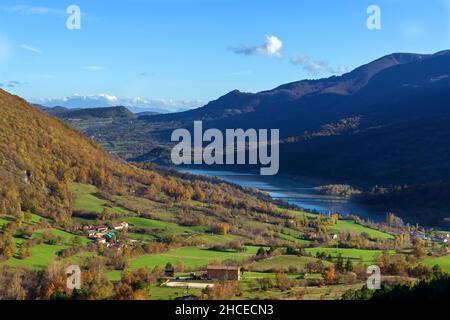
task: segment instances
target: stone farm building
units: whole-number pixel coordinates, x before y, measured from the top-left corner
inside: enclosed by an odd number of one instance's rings
[[[213,280],[236,280],[240,281],[241,277],[240,267],[230,266],[208,266],[207,271],[207,275],[208,279]]]

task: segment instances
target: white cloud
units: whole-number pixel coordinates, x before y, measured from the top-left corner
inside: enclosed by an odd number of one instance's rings
[[[273,56],[278,58],[282,58],[282,53],[283,43],[278,37],[274,36],[267,36],[264,44],[256,46],[243,46],[235,48],[230,48],[234,53],[239,54],[250,55],[259,54],[267,56]]]
[[[19,87],[19,86],[28,85],[28,82],[23,82],[12,80],[11,80],[4,83],[0,83],[0,87],[5,88],[13,89]]]
[[[349,71],[348,67],[343,65],[338,67],[334,70],[335,75],[336,74],[341,74],[348,73]]]
[[[309,61],[309,57],[302,55],[296,55],[292,57],[291,56],[290,62],[291,60],[291,63],[296,65],[301,64],[303,64]]]
[[[73,94],[73,95],[65,97],[30,99],[30,102],[40,104],[48,107],[59,106],[70,108],[93,108],[100,107],[123,106],[129,107],[133,111],[137,112],[144,111],[173,112],[199,107],[205,104],[205,102],[200,100],[184,100],[162,99],[149,99],[140,97],[126,98],[120,98],[116,96],[107,94],[87,95]]]
[[[312,73],[317,73],[326,72],[330,69],[328,65],[328,62],[324,61],[311,61],[313,62],[308,62],[304,65],[304,69],[309,72]]]
[[[100,71],[105,69],[104,67],[100,66],[88,66],[84,67],[84,69],[94,71]]]
[[[59,10],[46,7],[42,7],[25,5],[18,5],[10,7],[7,10],[23,15],[45,15],[50,14],[59,15],[63,15],[66,13],[62,10]]]
[[[295,65],[302,65],[304,70],[313,75],[317,75],[321,73],[338,74],[343,74],[348,72],[348,68],[345,66],[340,66],[336,68],[330,67],[328,61],[315,61],[311,60],[308,56],[300,55],[296,55],[290,58],[291,63]]]
[[[29,51],[39,54],[43,53],[42,52],[40,49],[24,44],[22,44],[21,47],[22,48]]]

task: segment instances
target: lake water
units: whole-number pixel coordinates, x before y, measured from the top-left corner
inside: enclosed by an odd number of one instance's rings
[[[309,184],[284,178],[266,176],[262,176],[250,173],[243,173],[228,171],[209,170],[190,168],[176,168],[181,172],[216,177],[227,182],[233,183],[241,186],[255,188],[268,193],[273,199],[280,200],[284,200],[291,204],[307,209],[314,210],[320,213],[329,213],[352,214],[374,221],[381,221],[385,219],[383,212],[372,212],[363,206],[344,198],[319,194],[314,189],[314,185]]]

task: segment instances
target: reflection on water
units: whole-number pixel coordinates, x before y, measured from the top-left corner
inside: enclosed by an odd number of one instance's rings
[[[380,221],[384,219],[384,215],[380,212],[373,212],[347,199],[339,197],[318,194],[314,189],[315,186],[283,178],[257,175],[249,173],[241,173],[228,171],[210,170],[187,168],[177,168],[179,172],[217,177],[225,181],[246,187],[255,188],[268,193],[274,199],[279,199],[284,200],[291,204],[307,209],[316,211],[320,213],[329,213],[352,214],[356,215],[376,221]]]

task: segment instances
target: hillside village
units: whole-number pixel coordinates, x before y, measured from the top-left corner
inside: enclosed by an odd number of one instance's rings
[[[304,211],[290,210],[291,214],[286,217],[285,226],[279,234],[281,242],[274,246],[264,245],[256,248],[247,240],[218,243],[197,242],[196,247],[185,247],[186,244],[169,245],[160,255],[150,254],[148,267],[154,268],[159,267],[161,271],[159,285],[161,292],[178,292],[178,299],[198,299],[207,294],[211,294],[215,285],[222,286],[226,282],[242,283],[234,286],[248,286],[250,282],[260,283],[266,276],[275,277],[264,286],[269,292],[275,288],[277,279],[286,275],[288,283],[312,283],[318,281],[320,287],[326,284],[332,288],[362,285],[365,282],[358,282],[358,277],[362,277],[360,281],[364,279],[364,269],[360,269],[361,274],[353,280],[343,278],[333,285],[335,280],[327,279],[327,272],[343,272],[342,277],[348,272],[352,273],[363,261],[375,263],[380,259],[385,259],[383,252],[396,257],[392,249],[402,241],[406,243],[410,241],[417,247],[419,242],[421,246],[411,250],[400,249],[412,258],[416,254],[422,259],[433,261],[434,254],[445,257],[449,252],[450,233],[407,226],[391,227],[386,224],[376,224],[355,218],[357,223],[351,217],[341,218],[337,215],[323,217]],[[131,218],[125,221],[103,224],[86,224],[79,227],[78,232],[101,248],[118,251],[127,250],[138,250],[144,242],[135,238],[136,232],[143,232],[139,224],[152,219]],[[329,220],[329,228],[333,229],[333,225],[343,225],[348,228],[336,229],[326,237],[321,228],[305,228],[303,232],[292,232],[301,229],[297,214],[310,223]],[[356,228],[365,239],[367,249],[350,249],[356,244],[350,245],[351,238],[359,236],[351,228]],[[202,260],[204,264],[194,268],[189,264],[202,257],[194,258],[196,249],[200,252],[211,252],[211,260]],[[183,235],[186,239],[200,237],[204,233],[188,232]],[[232,232],[218,232],[219,237],[234,239]],[[188,256],[181,255],[176,258],[176,251],[191,250]],[[220,255],[230,253],[230,258],[220,262]],[[247,258],[232,259],[234,252]],[[146,266],[144,257],[133,258],[138,261],[142,259],[143,263],[138,265]],[[266,265],[273,266],[262,270],[258,265]],[[155,265],[152,261],[152,256],[161,263]],[[161,229],[154,229],[154,233],[166,229],[170,224]],[[388,221],[399,221],[388,215]],[[276,267],[278,259],[284,263]],[[362,258],[370,252],[370,258]],[[116,271],[111,271],[110,275],[117,275]],[[423,251],[415,254],[414,250]],[[352,250],[360,253],[352,254]],[[298,262],[291,264],[290,260]],[[409,234],[410,240],[405,239]]]
[[[103,272],[113,283],[120,284],[127,273],[144,272],[150,277],[148,293],[150,299],[191,299],[214,298],[221,292],[227,292],[227,298],[238,294],[245,298],[266,297],[328,298],[334,299],[344,295],[346,291],[361,288],[367,278],[365,266],[372,264],[382,265],[385,281],[413,281],[431,273],[449,270],[450,250],[448,232],[404,225],[393,215],[387,215],[386,223],[380,224],[362,220],[356,217],[333,215],[317,215],[306,210],[279,208],[273,218],[265,218],[259,222],[266,227],[266,234],[259,239],[251,236],[254,231],[243,233],[231,225],[214,228],[176,223],[170,216],[158,216],[157,206],[145,213],[132,212],[137,208],[115,198],[114,202],[98,198],[98,191],[91,186],[78,184],[73,189],[76,194],[74,206],[82,215],[76,213],[74,219],[80,224],[76,229],[63,231],[37,215],[26,218],[16,230],[17,248],[12,256],[1,264],[30,267],[34,257],[42,260],[40,251],[51,249],[48,258],[49,265],[42,265],[38,268],[48,267],[52,261],[85,261],[90,264],[97,259],[107,269]],[[3,235],[7,233],[16,219],[3,216],[0,220]],[[82,219],[90,212],[103,219],[105,209],[111,212],[112,221]],[[30,227],[34,230],[30,239],[24,242],[19,235],[24,226]],[[96,258],[85,256],[89,252],[94,252]],[[60,235],[52,241],[51,233]],[[41,233],[40,228],[53,231]],[[22,255],[25,249],[28,255]]]

